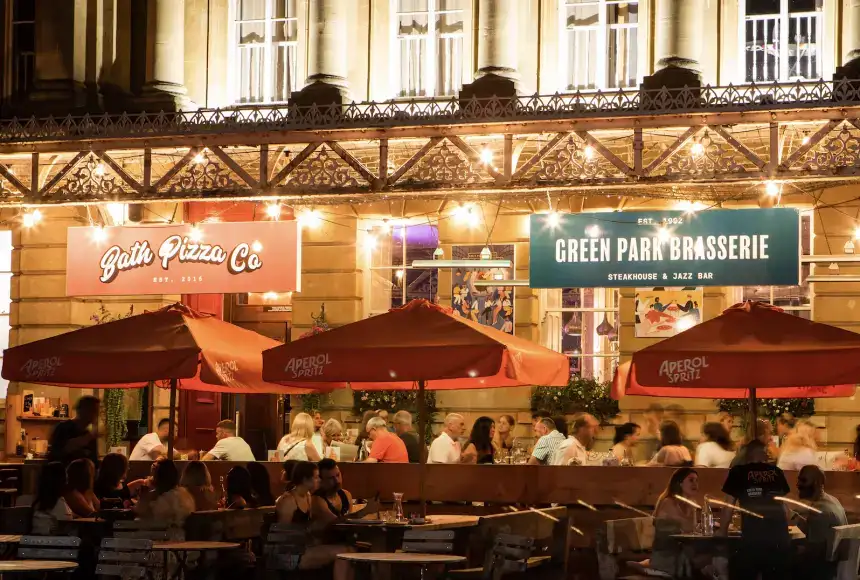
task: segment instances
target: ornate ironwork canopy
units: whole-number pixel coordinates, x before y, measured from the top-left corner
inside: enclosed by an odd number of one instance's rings
[[[585,93],[498,99],[403,101],[322,107],[255,107],[175,113],[94,116],[0,121],[0,204],[131,202],[222,198],[255,199],[271,197],[316,204],[496,193],[515,198],[543,197],[549,194],[629,195],[721,201],[759,197],[766,181],[779,182],[787,194],[807,192],[827,184],[850,182],[860,178],[860,80],[803,84]]]

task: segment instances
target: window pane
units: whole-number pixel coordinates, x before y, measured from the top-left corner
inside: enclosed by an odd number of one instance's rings
[[[746,0],[746,15],[760,15],[771,14],[778,15],[780,12],[780,0]]]
[[[242,21],[247,20],[261,20],[266,18],[265,10],[266,0],[239,0],[237,10],[237,19]]]
[[[297,69],[297,50],[295,44],[282,44],[275,47],[273,51],[273,65],[274,69],[273,76],[272,101],[283,102],[287,101],[291,93],[297,89],[297,80],[294,73]]]
[[[594,2],[589,4],[580,4],[568,6],[566,24],[568,28],[579,26],[597,26],[599,23],[599,6]]]
[[[271,0],[273,4],[272,13],[272,17],[276,19],[293,18],[293,19],[297,18],[296,1],[294,0]]]
[[[820,44],[819,31],[820,14],[789,16],[789,38],[788,55],[789,79],[807,79],[814,80],[820,78],[821,74],[819,68],[819,48]]]
[[[238,52],[239,56],[239,69],[240,87],[239,101],[243,103],[258,103],[263,101],[265,97],[264,88],[264,49],[262,45],[253,46],[248,46],[240,47]]]
[[[752,18],[748,16],[746,23],[746,81],[751,82],[773,81],[778,79],[779,69],[779,16],[767,17],[761,16]]]
[[[580,89],[589,89],[598,88],[598,83],[595,54],[598,49],[598,43],[597,30],[587,29],[572,29],[568,31],[568,38],[567,55],[568,69],[567,88],[571,90]]]
[[[398,0],[398,13],[411,12],[427,12],[429,8],[428,5],[428,0]]]
[[[426,63],[427,41],[426,37],[408,37],[400,38],[400,96],[426,96],[427,78]]]
[[[237,44],[235,48],[236,74],[238,83],[236,100],[240,103],[285,102],[297,87],[297,68],[296,45],[298,38],[298,25],[296,11],[296,0],[237,0]]]
[[[823,0],[788,0],[788,12],[810,12],[823,10]]]

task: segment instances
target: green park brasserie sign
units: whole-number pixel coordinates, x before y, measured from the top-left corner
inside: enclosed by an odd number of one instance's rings
[[[800,277],[800,218],[797,210],[786,208],[769,209],[709,210],[693,213],[673,211],[559,214],[557,223],[547,214],[532,214],[530,224],[530,284],[531,288],[694,286],[797,285]]]

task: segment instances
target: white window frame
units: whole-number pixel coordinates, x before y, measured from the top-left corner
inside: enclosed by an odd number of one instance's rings
[[[779,45],[778,49],[779,69],[777,78],[758,81],[747,80],[746,62],[747,50],[746,28],[748,20],[746,14],[746,0],[739,0],[738,5],[739,22],[738,31],[738,44],[739,48],[738,65],[738,77],[743,84],[750,83],[793,82],[798,80],[806,82],[816,81],[826,76],[825,63],[825,42],[824,35],[826,23],[826,12],[830,3],[825,0],[821,11],[789,13],[789,0],[780,0],[779,27]],[[789,77],[789,48],[792,43],[787,41],[789,38],[790,18],[808,18],[813,16],[816,20],[818,44],[816,48],[819,73],[816,78]],[[770,17],[763,15],[749,17],[754,20],[764,20]]]
[[[292,77],[296,86],[290,88],[290,93],[301,88],[300,77],[301,61],[299,53],[299,46],[302,34],[299,18],[300,0],[289,0],[294,6],[293,16],[283,19],[273,18],[273,0],[260,0],[265,2],[265,15],[263,19],[239,20],[239,0],[231,0],[228,19],[229,23],[228,44],[228,81],[230,102],[236,106],[244,106],[285,103],[290,95],[282,100],[274,100],[274,53],[277,47],[284,46],[289,54],[290,46],[295,56],[295,65]],[[263,23],[265,39],[262,43],[264,53],[262,69],[264,94],[262,100],[242,102],[241,72],[242,50],[240,43],[240,28],[243,23]],[[296,21],[296,40],[277,42],[271,40],[273,27],[276,23],[291,20]]]
[[[614,314],[616,325],[620,328],[620,309],[621,303],[620,290],[613,288],[593,288],[594,294],[594,307],[562,307],[562,293],[564,289],[540,289],[540,302],[541,306],[540,325],[541,343],[546,347],[557,352],[562,352],[562,329],[564,313],[577,312],[593,316],[595,321],[600,318],[599,314]],[[616,368],[620,361],[620,335],[616,341],[611,341],[608,346],[608,350],[603,350],[603,337],[597,334],[597,328],[601,322],[591,323],[592,343],[596,348],[591,352],[565,353],[570,359],[613,359]],[[614,367],[611,366],[604,376],[595,376],[594,378],[603,382],[611,381]],[[614,307],[608,304],[611,300],[612,293],[618,290],[618,298]]]
[[[645,45],[642,38],[643,26],[643,10],[645,6],[645,0],[595,0],[580,2],[580,6],[598,5],[598,25],[567,28],[567,7],[574,5],[567,0],[559,0],[559,68],[562,74],[558,78],[560,92],[583,92],[609,89],[610,72],[608,67],[609,47],[610,30],[633,29],[636,33],[628,36],[636,41],[637,61],[634,82],[630,85],[621,85],[610,90],[637,88],[642,79],[642,58]],[[576,88],[568,85],[567,80],[570,76],[571,64],[568,59],[568,35],[574,29],[595,31],[597,35],[598,54],[594,57],[594,66],[597,73],[595,87]],[[637,22],[624,24],[608,24],[607,7],[614,4],[636,4],[638,8]]]
[[[814,284],[807,284],[808,289],[809,305],[789,306],[777,305],[783,310],[790,313],[799,312],[809,312],[809,320],[814,320]],[[799,251],[801,256],[813,254],[815,236],[814,229],[815,219],[813,210],[801,211],[801,220],[805,218],[809,219],[810,225],[809,253],[803,253],[802,242]],[[738,303],[742,301],[744,296],[744,287],[734,287],[733,303]],[[768,302],[772,305],[775,297],[774,292],[775,286],[768,286]],[[814,273],[815,264],[810,264],[809,276]]]
[[[399,32],[400,16],[408,14],[424,14],[424,12],[400,12],[398,8],[399,0],[391,0],[390,6],[391,14],[390,52],[394,64],[392,68],[390,93],[396,99],[403,99],[445,97],[455,97],[459,92],[462,86],[466,60],[470,52],[468,44],[471,37],[471,0],[461,0],[463,4],[461,9],[440,11],[436,8],[438,0],[427,0],[428,4],[427,16],[428,30],[426,35],[406,35],[402,37]],[[446,38],[461,38],[462,50],[459,56],[457,83],[450,94],[439,94],[437,85],[439,57],[436,29],[436,18],[439,13],[463,12],[463,29],[461,33],[442,35]],[[424,65],[427,72],[426,95],[414,95],[403,94],[403,81],[400,77],[401,64],[400,59],[400,44],[401,38],[427,38],[427,48]]]

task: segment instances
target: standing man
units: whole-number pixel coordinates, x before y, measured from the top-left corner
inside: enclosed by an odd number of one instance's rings
[[[805,465],[799,472],[797,478],[798,498],[809,503],[816,511],[810,510],[803,513],[797,524],[806,537],[801,544],[795,543],[795,559],[793,563],[794,577],[813,580],[836,578],[838,562],[829,560],[827,546],[831,539],[833,527],[848,524],[845,510],[837,498],[825,492],[826,476],[817,465]]]
[[[567,439],[556,429],[556,425],[552,418],[545,417],[540,420],[536,427],[536,431],[540,438],[537,443],[528,462],[529,465],[545,465],[549,464],[560,445]]]
[[[364,461],[370,463],[408,463],[408,454],[404,443],[398,436],[388,431],[386,421],[379,417],[374,417],[368,423],[366,429],[368,434],[368,438],[372,443],[369,457]]]
[[[236,436],[236,426],[234,422],[230,420],[223,420],[217,424],[215,433],[217,441],[216,445],[203,457],[203,461],[217,460],[247,462],[254,462],[255,458],[251,449],[247,443],[241,438]]]
[[[393,418],[394,432],[398,435],[405,445],[407,450],[409,461],[411,463],[416,463],[420,462],[420,457],[421,447],[417,433],[413,429],[412,417],[409,412],[401,410],[396,413]]]
[[[760,440],[753,440],[746,446],[745,463],[731,467],[722,489],[727,496],[727,503],[738,504],[744,509],[760,514],[761,518],[742,514],[743,534],[741,540],[733,542],[734,549],[729,562],[730,578],[753,579],[760,573],[763,580],[779,580],[790,577],[791,546],[788,528],[787,510],[784,504],[772,498],[789,494],[790,488],[782,470],[768,462],[766,447]],[[732,514],[732,508],[723,508],[720,522],[729,522]],[[724,536],[728,533],[728,526],[722,526],[717,533]]]
[[[465,429],[465,424],[463,416],[456,413],[452,413],[446,416],[442,433],[431,444],[427,463],[434,463],[459,464],[462,449],[459,440]]]
[[[58,461],[66,465],[78,459],[88,459],[94,463],[98,464],[98,453],[97,438],[90,428],[95,426],[98,419],[100,407],[100,400],[93,396],[83,396],[77,402],[75,408],[76,414],[75,418],[59,423],[55,428],[49,441],[48,462]]]
[[[553,465],[586,465],[588,460],[588,452],[593,444],[599,423],[592,415],[585,413],[576,418],[573,423],[571,435],[560,444],[549,463]]]

